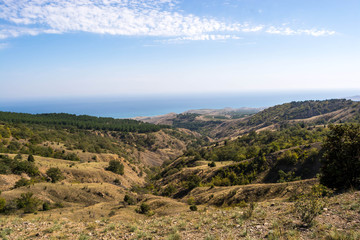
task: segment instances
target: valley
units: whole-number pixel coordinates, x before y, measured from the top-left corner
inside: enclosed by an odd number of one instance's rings
[[[342,99],[333,100],[292,102],[264,109],[251,109],[193,110],[183,113],[129,120],[60,114],[23,114],[0,112],[0,223],[1,229],[0,236],[4,239],[265,239],[360,239],[360,200],[358,186],[345,189],[326,187],[322,185],[323,159],[331,153],[324,147],[335,132],[340,130],[336,126],[358,126],[360,119],[360,102]],[[358,156],[354,153],[353,161],[358,161]]]

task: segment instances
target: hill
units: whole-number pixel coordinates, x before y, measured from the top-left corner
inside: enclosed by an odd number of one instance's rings
[[[209,109],[189,110],[183,113],[179,114],[171,113],[164,115],[152,117],[139,117],[134,119],[149,123],[172,126],[178,128],[185,128],[202,134],[207,136],[210,131],[215,128],[219,125],[223,123],[228,122],[235,119],[240,119],[254,114],[259,112],[262,108],[240,108],[236,109],[230,108],[226,108],[222,109]]]
[[[63,114],[43,114],[39,115],[8,113],[0,113],[0,201],[1,237],[10,239],[28,236],[35,238],[106,239],[192,239],[196,238],[221,239],[228,237],[244,238],[297,239],[319,238],[334,239],[359,239],[359,213],[358,192],[335,194],[330,190],[318,184],[323,149],[322,145],[331,130],[329,123],[359,122],[360,103],[348,100],[294,102],[275,106],[247,116],[216,118],[220,111],[204,110],[192,111],[177,115],[169,115],[172,126],[156,125],[135,120],[122,120]],[[312,212],[311,221],[303,216]]]

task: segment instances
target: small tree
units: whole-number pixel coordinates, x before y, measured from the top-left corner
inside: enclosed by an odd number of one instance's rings
[[[187,185],[187,189],[190,190],[191,190],[199,186],[201,181],[201,178],[199,176],[195,175],[190,175],[188,178]]]
[[[41,204],[41,200],[37,199],[38,198],[33,197],[33,193],[29,192],[28,193],[24,193],[20,195],[22,196],[16,200],[17,206],[19,209],[23,209],[24,211],[24,213],[33,213],[37,211],[40,204]]]
[[[148,214],[150,211],[150,206],[148,204],[144,203],[143,202],[140,206],[139,213],[144,214]]]
[[[300,218],[303,223],[309,226],[313,225],[315,217],[319,215],[320,215],[325,205],[325,201],[324,203],[323,197],[328,195],[332,193],[325,187],[321,185],[314,185],[310,193],[300,195],[298,199],[296,201],[294,207]]]
[[[198,209],[196,205],[191,205],[190,208],[191,211],[197,211]]]
[[[120,175],[124,175],[124,165],[119,161],[115,160],[111,160],[109,163],[109,166],[105,169],[107,170],[115,173]]]
[[[130,196],[126,194],[124,197],[124,202],[128,204],[129,205],[135,205],[136,203],[136,201]]]
[[[57,183],[55,182],[62,180],[64,177],[60,169],[56,167],[57,168],[49,168],[46,172],[47,176],[51,178],[51,182],[53,183]]]
[[[50,203],[48,202],[44,202],[42,206],[42,210],[45,211],[46,211],[50,210]]]
[[[30,185],[31,184],[31,180],[25,179],[26,178],[22,178],[16,182],[14,186],[14,188],[17,188]]]
[[[29,155],[27,160],[30,162],[35,162],[35,160],[33,156],[34,155]]]
[[[210,163],[208,163],[208,166],[212,168],[212,167],[216,167],[216,163],[213,161]]]
[[[323,185],[333,188],[341,189],[343,188],[347,189],[353,187],[360,187],[360,125],[350,124],[342,125],[330,126],[330,131],[323,145],[324,153],[324,157],[321,163],[322,163],[321,171],[322,175],[320,180]]]

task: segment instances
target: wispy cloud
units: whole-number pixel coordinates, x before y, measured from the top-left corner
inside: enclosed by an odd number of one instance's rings
[[[272,27],[274,26],[270,27],[266,30],[266,33],[272,34],[285,35],[308,35],[317,37],[322,36],[330,36],[336,34],[336,32],[334,31],[325,30],[311,29],[299,29],[295,30],[288,27]]]
[[[222,34],[224,35],[218,34],[201,34],[201,35],[183,36],[185,37],[172,38],[164,40],[160,40],[157,42],[166,43],[177,43],[189,41],[211,41],[218,40],[216,41],[233,40],[238,40],[243,38],[236,35],[230,35]]]
[[[0,26],[0,39],[3,39],[25,35],[35,35],[49,33],[89,32],[91,33],[130,36],[143,36],[164,37],[175,40],[217,40],[234,39],[238,38],[235,34],[245,33],[264,32],[269,34],[298,35],[302,34],[316,36],[321,36],[332,35],[333,32],[324,30],[293,30],[289,28],[283,29],[269,26],[265,32],[265,25],[252,25],[248,23],[230,23],[211,18],[201,17],[191,14],[185,14],[177,10],[178,4],[178,0],[56,0],[4,0],[0,2],[0,19],[5,20],[8,24]]]

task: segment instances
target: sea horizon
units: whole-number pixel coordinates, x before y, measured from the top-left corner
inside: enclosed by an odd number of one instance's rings
[[[0,111],[37,114],[46,113],[66,113],[80,115],[87,115],[99,117],[109,117],[122,119],[140,117],[148,117],[162,115],[170,113],[181,113],[189,110],[200,109],[249,108],[265,108],[293,101],[318,100],[349,98],[360,94],[359,90],[346,90],[342,91],[274,91],[262,92],[264,91],[252,92],[199,94],[155,95],[133,95],[118,97],[120,96],[105,96],[69,98],[20,99],[4,99],[0,100]]]

